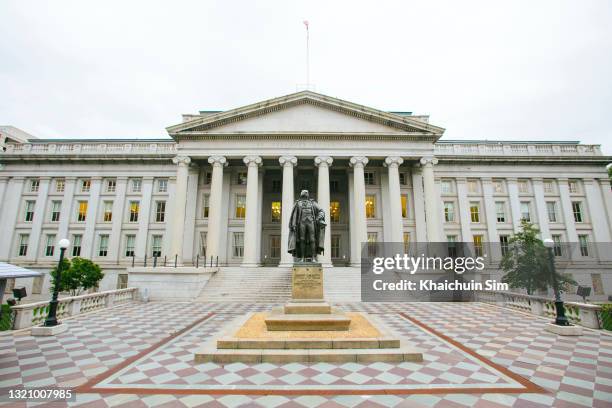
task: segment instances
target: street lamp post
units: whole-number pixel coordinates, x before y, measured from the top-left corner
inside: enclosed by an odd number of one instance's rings
[[[50,327],[58,325],[57,316],[56,317],[57,312],[58,298],[60,286],[61,278],[62,267],[65,251],[69,247],[70,243],[68,239],[63,239],[59,241],[58,245],[60,249],[60,256],[56,274],[55,281],[54,290],[52,295],[52,299],[49,304],[49,310],[48,315],[43,326]]]
[[[569,326],[570,324],[565,314],[565,310],[558,285],[555,266],[554,261],[554,254],[553,250],[554,246],[554,242],[551,238],[544,239],[544,244],[546,247],[548,252],[548,256],[549,266],[555,299],[555,303],[556,315],[555,324],[559,326]]]

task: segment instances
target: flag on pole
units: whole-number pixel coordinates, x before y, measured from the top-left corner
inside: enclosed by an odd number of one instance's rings
[[[304,20],[303,23],[308,31],[309,28],[309,22],[306,20]]]

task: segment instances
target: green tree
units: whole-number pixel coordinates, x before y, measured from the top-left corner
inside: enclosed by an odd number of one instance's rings
[[[524,288],[530,295],[539,290],[546,291],[549,287],[561,291],[568,284],[577,284],[570,276],[555,271],[557,287],[553,286],[552,264],[549,251],[545,246],[542,240],[538,237],[539,229],[526,220],[521,220],[521,230],[509,239],[509,249],[504,256],[501,262],[501,267],[505,273],[502,279],[503,282],[508,283],[511,288]]]
[[[92,288],[96,287],[104,275],[99,266],[90,260],[78,257],[74,257],[71,261],[65,258],[62,265],[62,270],[60,286],[60,291],[69,291],[74,296],[78,295],[82,292]],[[55,285],[55,278],[57,274],[57,267],[51,271],[52,281],[52,285]]]

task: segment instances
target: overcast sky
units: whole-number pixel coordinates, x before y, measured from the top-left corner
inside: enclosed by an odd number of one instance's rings
[[[311,79],[318,92],[384,110],[400,110],[430,115],[431,123],[447,128],[444,139],[537,140],[573,140],[602,144],[605,152],[612,154],[612,2],[608,0],[408,1],[216,1],[83,1],[1,0],[0,5],[0,124],[13,125],[42,138],[149,138],[166,137],[165,127],[180,122],[180,114],[208,110],[224,110],[297,91],[296,85],[306,83],[304,19],[310,21]]]

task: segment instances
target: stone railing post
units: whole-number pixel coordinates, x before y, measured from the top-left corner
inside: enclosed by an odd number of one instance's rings
[[[13,329],[20,329],[30,327],[32,326],[33,309],[29,308],[14,308],[13,310],[15,314],[15,318],[13,326]]]
[[[71,316],[75,316],[80,314],[81,306],[81,298],[77,297],[76,297],[70,302],[69,309],[69,315]]]
[[[531,313],[537,316],[543,316],[544,312],[544,306],[543,302],[536,298],[532,298],[531,300],[530,298]]]
[[[105,306],[106,308],[110,308],[114,306],[115,297],[115,293],[111,292],[110,294],[109,292],[105,298]]]

